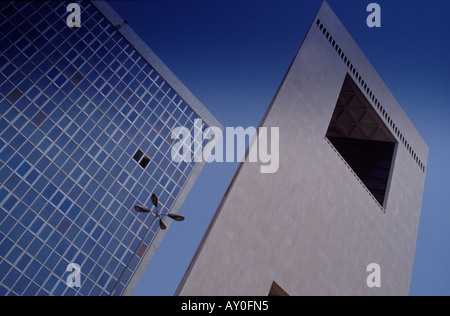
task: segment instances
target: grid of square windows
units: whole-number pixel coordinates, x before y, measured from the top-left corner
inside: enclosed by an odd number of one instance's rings
[[[195,163],[173,163],[170,158],[172,127],[183,126],[193,131],[194,121],[198,116],[89,1],[78,1],[83,10],[83,28],[69,29],[65,21],[67,14],[64,2],[54,1],[18,2],[0,2],[0,250],[0,295],[109,295],[130,260],[131,260],[116,294],[122,291],[139,263],[140,257],[133,255],[146,232],[152,230],[144,242],[148,247],[159,228],[153,217],[132,213],[133,205],[149,205],[152,192],[159,196],[163,207],[170,209],[194,168]],[[68,263],[76,263],[81,266],[82,288],[69,288],[66,284]],[[141,165],[133,158],[138,150],[142,151]],[[143,157],[146,167],[142,168]]]

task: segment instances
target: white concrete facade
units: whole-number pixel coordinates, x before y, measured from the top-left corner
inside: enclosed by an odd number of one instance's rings
[[[246,295],[267,296],[274,281],[290,295],[408,295],[421,209],[428,150],[427,146],[402,109],[355,42],[328,5],[324,2],[260,126],[280,127],[280,168],[277,174],[261,174],[258,163],[242,163],[238,170],[177,291],[176,295]],[[387,200],[383,208],[372,196],[325,137],[344,81],[348,74],[356,83],[397,141]],[[381,268],[381,288],[368,288],[366,281],[368,276],[367,265],[377,263]]]

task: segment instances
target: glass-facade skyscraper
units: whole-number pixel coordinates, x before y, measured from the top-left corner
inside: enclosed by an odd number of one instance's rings
[[[157,194],[164,210],[176,213],[204,164],[171,162],[172,129],[179,126],[194,130],[194,120],[202,118],[206,125],[220,126],[210,114],[106,3],[83,0],[76,2],[81,7],[81,28],[70,28],[67,24],[67,7],[72,1],[22,1],[0,2],[0,295],[122,295],[137,282],[139,265],[151,259],[152,251],[163,238],[154,216],[134,213],[134,205],[150,206],[151,193]],[[66,281],[72,271],[67,269],[73,262],[81,267],[80,286],[69,287]]]

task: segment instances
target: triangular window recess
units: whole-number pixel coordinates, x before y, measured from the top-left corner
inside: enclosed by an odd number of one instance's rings
[[[278,297],[286,296],[290,296],[284,289],[275,282],[273,282],[269,293],[268,296],[275,296],[273,297],[280,296]]]
[[[345,161],[382,207],[385,207],[389,188],[389,183],[395,159],[395,148],[397,141],[383,121],[376,112],[355,82],[354,82],[348,74],[345,80],[327,132],[326,137],[329,140]]]

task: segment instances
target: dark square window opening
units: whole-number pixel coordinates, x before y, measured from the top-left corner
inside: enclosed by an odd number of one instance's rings
[[[137,162],[139,162],[143,156],[145,154],[140,150],[138,150],[134,156],[133,159]]]
[[[150,162],[150,158],[144,154],[141,150],[138,150],[134,156],[133,157],[134,160],[144,169],[147,167]]]
[[[388,195],[397,145],[397,141],[383,121],[373,108],[367,99],[349,75],[347,74],[336,105],[330,124],[327,131],[326,137],[345,161],[382,207],[385,209]]]
[[[141,160],[140,165],[141,167],[145,169],[148,165],[150,162],[150,158],[146,156],[143,156],[145,157]]]

